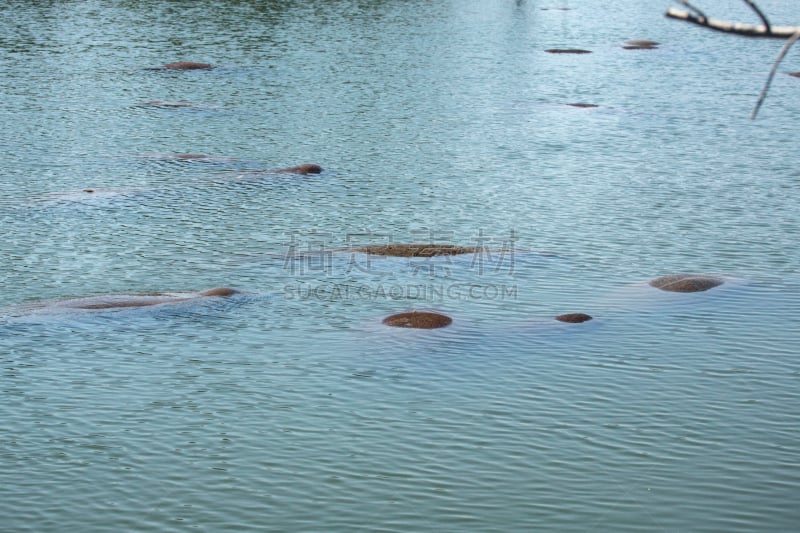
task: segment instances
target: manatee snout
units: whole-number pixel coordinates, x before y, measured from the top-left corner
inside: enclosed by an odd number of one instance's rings
[[[275,170],[274,172],[279,173],[288,173],[304,175],[313,174],[320,174],[323,170],[321,166],[316,164],[302,164],[297,166],[280,169]]]
[[[228,287],[218,287],[210,289],[200,292],[200,296],[205,296],[228,297],[240,292],[236,290]]]
[[[195,62],[189,61],[177,61],[179,62],[174,62],[163,65],[162,69],[173,70],[209,70],[213,68],[213,65],[206,63]]]

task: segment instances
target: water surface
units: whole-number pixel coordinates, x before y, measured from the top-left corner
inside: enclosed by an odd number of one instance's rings
[[[800,519],[798,376],[799,240],[796,78],[788,56],[757,121],[747,118],[780,43],[738,39],[662,18],[666,3],[511,0],[430,2],[385,0],[313,2],[5,2],[0,9],[0,111],[3,166],[0,175],[0,369],[0,529],[18,531],[198,530],[345,531],[790,530]],[[45,301],[106,294],[197,291],[217,286],[236,287],[236,298],[123,310],[29,312]],[[349,251],[356,245],[427,241],[484,247],[481,253],[426,259],[381,258]],[[709,292],[673,295],[646,285],[653,277],[684,272],[722,274],[729,282]],[[454,325],[437,331],[397,330],[381,325],[382,317],[416,307],[452,315]],[[747,6],[712,0],[701,7],[716,17],[753,21]],[[173,72],[150,68],[181,60],[213,63],[210,71]],[[796,23],[786,2],[759,2],[775,23]],[[321,175],[298,176],[267,171],[307,162],[323,165]],[[588,312],[595,320],[573,326],[552,320],[564,312]],[[629,38],[662,42],[656,50],[623,50]],[[546,54],[548,48],[584,48],[591,55]]]

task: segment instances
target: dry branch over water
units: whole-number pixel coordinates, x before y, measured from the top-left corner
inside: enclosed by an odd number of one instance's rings
[[[668,8],[665,14],[667,17],[688,22],[717,31],[749,37],[766,38],[787,39],[791,37],[796,33],[800,32],[800,26],[768,26],[763,24],[759,25],[728,21],[711,18],[675,8]]]
[[[786,42],[778,54],[769,73],[766,81],[751,115],[751,119],[755,119],[762,104],[765,99],[772,81],[779,65],[792,45],[800,38],[800,26],[772,26],[763,11],[751,0],[743,0],[755,13],[761,21],[760,25],[728,21],[710,18],[701,10],[686,0],[680,0],[681,4],[687,7],[688,11],[681,10],[674,8],[668,8],[665,15],[669,18],[685,21],[717,31],[749,37],[786,39]]]

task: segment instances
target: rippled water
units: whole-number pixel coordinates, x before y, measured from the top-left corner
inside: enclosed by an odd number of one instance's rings
[[[0,5],[0,224],[0,369],[0,529],[9,531],[230,530],[304,531],[791,530],[800,521],[800,406],[799,250],[797,106],[797,56],[788,55],[757,121],[747,119],[780,43],[753,41],[704,31],[661,17],[669,2],[559,0],[106,2],[10,1]],[[241,294],[139,308],[89,310],[50,305],[64,298],[109,294],[197,291],[217,286],[235,287]],[[355,245],[430,241],[484,247],[480,253],[430,259],[381,258],[351,251]],[[680,272],[714,273],[728,281],[707,293],[658,292],[646,280]],[[453,316],[452,326],[434,331],[392,329],[380,324],[385,315],[412,309],[433,309]],[[744,3],[709,0],[701,7],[716,17],[753,21]],[[775,23],[798,22],[788,2],[760,1]],[[150,69],[174,61],[210,62],[214,70],[179,72]],[[323,174],[302,176],[267,171],[307,162],[323,165]],[[661,41],[656,50],[622,50],[628,38]],[[594,321],[561,325],[555,314],[589,312]],[[546,54],[548,48],[585,48],[591,55]]]

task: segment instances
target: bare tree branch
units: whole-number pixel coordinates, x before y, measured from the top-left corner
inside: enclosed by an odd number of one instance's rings
[[[789,39],[800,30],[800,26],[770,26],[749,24],[720,20],[697,15],[681,10],[674,8],[669,8],[664,15],[670,18],[681,20],[696,24],[717,31],[750,37]],[[691,8],[697,13],[698,12],[695,8]]]
[[[800,29],[790,38],[789,38],[779,53],[772,67],[765,84],[761,92],[758,100],[753,110],[750,118],[754,120],[756,117],[761,105],[766,97],[770,85],[779,65],[792,45],[800,38]]]
[[[766,29],[767,33],[771,33],[770,24],[766,17],[757,5],[751,0],[743,0],[757,15],[761,20],[763,24]]]
[[[749,37],[780,38],[787,39],[774,62],[757,102],[751,114],[751,119],[755,119],[760,108],[767,95],[770,86],[779,65],[791,47],[800,37],[800,26],[771,26],[767,18],[753,0],[743,0],[757,15],[761,19],[762,25],[756,25],[732,22],[708,18],[705,14],[686,0],[676,0],[687,7],[692,13],[672,8],[667,8],[666,17],[682,20],[714,30]]]
[[[707,19],[706,15],[700,10],[695,6],[694,6],[687,1],[689,0],[679,0],[680,3],[685,6],[691,11],[695,13],[699,18],[703,19]]]

